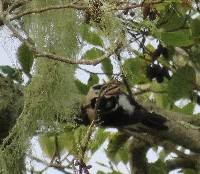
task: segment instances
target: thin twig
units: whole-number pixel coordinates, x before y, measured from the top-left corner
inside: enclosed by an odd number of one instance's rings
[[[195,0],[196,5],[196,9],[199,13],[200,11],[200,7],[199,0]]]
[[[163,94],[167,94],[167,91],[163,90],[156,90],[149,88],[145,89],[139,89],[139,91],[133,92],[133,94],[134,96],[139,95],[150,92],[155,93]]]
[[[45,12],[52,10],[70,9],[83,10],[85,10],[89,8],[88,6],[78,5],[70,4],[66,4],[68,5],[57,5],[46,7],[40,9],[36,8],[37,9],[28,10],[24,12],[18,14],[10,18],[12,19],[9,20],[12,20],[19,19],[19,18],[27,15],[40,13]]]
[[[111,49],[106,53],[102,56],[93,60],[86,60],[82,59],[78,60],[74,60],[72,57],[71,59],[63,56],[59,56],[55,54],[50,53],[43,51],[41,51],[37,49],[35,50],[36,54],[37,57],[41,57],[46,58],[48,59],[57,61],[69,64],[77,64],[92,65],[96,65],[98,64],[107,58],[109,58],[115,51],[116,50],[118,49],[118,45],[115,47],[117,48]]]
[[[52,60],[61,62],[69,64],[79,64],[92,65],[96,65],[103,61],[104,59],[108,58],[113,54],[120,48],[121,48],[121,44],[117,43],[116,43],[114,47],[112,47],[106,51],[108,52],[106,53],[102,56],[93,60],[86,60],[82,59],[78,60],[75,59],[62,56],[61,56],[44,51],[40,50],[33,45],[29,40],[21,36],[21,35],[13,25],[11,25],[9,20],[3,19],[4,24],[6,24],[8,28],[12,31],[13,35],[26,45],[30,49],[35,53],[36,58],[38,57],[46,58]]]
[[[136,8],[141,7],[143,7],[145,3],[141,2],[143,3],[138,4],[134,3],[126,3],[125,7],[124,5],[120,6],[118,6],[111,9],[114,10],[127,10]],[[159,1],[155,1],[151,2],[151,5],[160,4],[158,3],[163,3],[163,0],[157,0]]]
[[[29,158],[43,164],[48,167],[52,167],[56,169],[66,173],[65,169],[67,168],[71,169],[68,165],[66,166],[60,165],[62,164],[54,163],[49,163],[43,160],[41,160],[41,159],[31,155],[27,155]]]
[[[81,144],[81,153],[80,158],[83,159],[84,159],[85,154],[90,140],[91,138],[91,136],[95,128],[95,120],[93,120],[88,129],[86,135],[83,140]]]
[[[21,7],[27,3],[31,1],[32,0],[21,0],[14,2],[8,7],[6,11],[9,13],[18,8]]]
[[[79,67],[77,68],[81,70],[82,70],[90,74],[104,75],[109,75],[110,76],[115,75],[113,76],[118,76],[121,74],[117,73],[115,73],[109,74],[111,73],[97,72],[93,72],[83,68]]]
[[[88,145],[91,139],[92,134],[96,126],[95,125],[95,120],[93,120],[90,125],[85,136],[83,140],[80,144],[80,148],[79,155],[75,163],[75,165],[79,166],[79,174],[82,174],[83,171],[88,174],[89,174],[89,173],[88,169],[91,168],[87,166],[84,161],[86,152],[88,148]]]
[[[178,158],[174,159],[168,160],[164,163],[166,163],[167,169],[169,173],[172,169],[173,170],[180,168],[188,168],[196,170],[198,170],[197,166],[195,162],[189,159],[181,158]]]
[[[134,103],[135,103],[132,92],[131,88],[130,88],[128,80],[123,69],[123,67],[121,61],[120,55],[118,52],[117,55],[118,62],[120,66],[121,70],[121,74],[122,78],[124,84],[127,89],[127,91],[130,97],[131,102]]]
[[[57,157],[58,162],[61,163],[60,158],[61,160],[59,149],[58,139],[57,135],[54,136],[55,150],[53,156],[50,163],[53,163]]]
[[[1,19],[3,16],[3,4],[2,0],[0,0],[0,20],[3,20]]]

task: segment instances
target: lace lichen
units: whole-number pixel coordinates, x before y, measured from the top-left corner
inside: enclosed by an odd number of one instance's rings
[[[0,148],[0,173],[5,174],[10,174],[14,172],[16,174],[21,174],[23,169],[19,163],[24,161],[25,155],[29,147],[29,141],[38,129],[39,131],[41,124],[43,129],[55,128],[59,127],[59,121],[63,120],[67,120],[70,114],[72,106],[82,99],[78,92],[74,83],[74,73],[76,66],[68,65],[58,62],[51,61],[44,58],[40,58],[35,61],[33,73],[33,77],[30,82],[25,91],[25,105],[23,111],[9,135],[4,141]],[[53,53],[70,57],[75,57],[78,50],[77,37],[78,28],[76,24],[76,14],[70,10],[59,10],[59,11],[43,13],[39,15],[32,15],[24,19],[28,25],[24,26],[34,41],[36,46],[47,51],[53,52]],[[34,1],[32,5],[35,7],[41,7],[41,1]],[[49,5],[56,2],[55,1],[45,1],[45,5]],[[62,19],[64,15],[66,19]]]

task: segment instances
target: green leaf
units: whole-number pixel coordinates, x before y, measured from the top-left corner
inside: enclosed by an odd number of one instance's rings
[[[52,158],[55,152],[55,138],[54,136],[42,135],[39,137],[39,142],[43,152],[50,158]]]
[[[171,5],[167,5],[165,8],[165,14],[159,19],[158,24],[159,28],[161,28],[165,30],[166,31],[173,31],[181,28],[184,27],[185,19],[185,15],[181,14],[178,10],[180,10],[176,7],[172,7]],[[161,3],[160,6],[164,7],[163,3],[162,5]],[[170,3],[173,1],[168,2]]]
[[[160,32],[160,40],[162,40],[166,45],[171,46],[175,46],[179,47],[184,46],[189,46],[193,44],[194,43],[194,39],[193,39],[191,31],[188,29],[182,29],[184,30],[180,30],[172,32]]]
[[[89,29],[89,26],[84,25],[83,27],[82,25],[83,30],[81,31],[81,35],[83,39],[84,40],[91,44],[96,45],[94,46],[99,46],[103,47],[103,42],[102,40],[97,33],[93,32],[92,33]]]
[[[167,153],[164,149],[160,151],[162,152],[159,153],[159,159],[164,162],[165,159],[169,153]]]
[[[128,155],[128,149],[127,144],[126,144],[122,146],[119,150],[117,155],[119,159],[119,161],[124,162],[122,163],[127,164],[129,160]]]
[[[146,66],[147,66],[146,62],[142,59],[138,57],[136,58],[126,60],[123,67],[124,67],[124,71],[126,72],[130,80],[133,81],[134,84],[141,83],[145,83],[143,82],[149,81],[146,76]]]
[[[182,169],[182,172],[185,174],[197,174],[198,172],[192,169]]]
[[[76,154],[81,153],[81,151],[84,149],[80,148],[85,145],[86,141],[85,143],[86,139],[85,139],[88,129],[86,126],[81,126],[77,128],[74,130],[74,139],[73,137],[74,143],[74,148],[73,146],[74,151]],[[88,150],[89,150],[89,148],[85,149]]]
[[[86,95],[88,91],[88,86],[84,84],[80,81],[78,79],[74,79],[76,80],[74,81],[76,86],[80,93]]]
[[[104,53],[102,50],[95,48],[93,48],[89,50],[83,55],[84,59],[91,60],[101,57]]]
[[[199,60],[200,54],[200,46],[199,45],[195,45],[191,48],[190,52],[191,50],[190,55],[190,59],[195,65],[199,72],[200,70],[200,58]]]
[[[7,65],[5,66],[0,66],[0,71],[6,75],[8,75],[6,76],[12,80],[14,80],[20,83],[24,82],[23,81],[22,77],[22,73],[21,70],[14,68],[11,67]]]
[[[128,152],[127,145],[126,143],[129,137],[129,136],[123,133],[119,132],[114,134],[113,134],[111,138],[110,139],[108,147],[106,152],[109,158],[114,161],[117,162],[124,161],[122,162],[127,163],[128,159]]]
[[[102,70],[105,71],[103,72],[108,74],[111,75],[113,74],[113,66],[110,59],[106,58],[108,59],[103,60],[102,64],[101,62],[102,66]]]
[[[155,47],[151,44],[150,43],[146,45],[146,49],[150,51],[150,52],[154,52],[155,51]]]
[[[32,67],[34,59],[33,56],[33,52],[23,43],[18,49],[17,53],[17,57],[20,64],[22,68],[23,72],[29,76],[30,76],[30,71]]]
[[[193,20],[192,21],[191,23],[192,35],[198,39],[200,38],[200,17],[197,18]]]
[[[123,174],[121,172],[117,171],[113,171],[108,173],[106,174]]]
[[[102,171],[98,171],[97,174],[106,174],[106,173]]]
[[[154,163],[150,163],[149,166],[149,174],[168,174],[167,169],[165,162],[161,161],[162,160],[158,160]]]
[[[72,132],[74,130],[68,131],[65,130],[65,133],[60,134],[59,137],[59,142],[62,147],[68,151],[70,151],[72,153],[76,150],[73,150],[77,147],[75,147],[74,138],[73,140],[74,136]]]
[[[66,149],[71,152],[73,153],[75,150],[73,149],[76,149],[76,146],[74,142],[74,133],[73,135],[72,131],[68,131],[70,132],[67,132],[55,135],[51,134],[44,134],[39,137],[39,142],[42,149],[45,154],[50,158],[52,158],[54,154],[55,156],[55,151],[57,150],[59,154],[62,154],[64,151]]]
[[[87,86],[88,84],[88,89],[92,86],[96,84],[98,84],[99,80],[99,77],[95,74],[90,74],[90,78],[89,78],[88,82]]]
[[[90,74],[90,77],[89,77],[87,85],[84,84],[80,81],[76,79],[75,82],[75,84],[77,88],[80,92],[82,94],[86,95],[87,94],[89,89],[90,89],[90,87],[96,84],[98,84],[99,80],[99,77],[95,74]]]
[[[106,173],[102,171],[98,171],[97,174],[120,174],[122,173],[118,171],[106,172]]]
[[[183,67],[178,69],[177,72],[173,75],[171,80],[169,81],[168,86],[168,92],[169,98],[171,101],[175,101],[182,98],[189,97],[190,97],[193,89],[193,84],[194,84],[196,79],[195,74],[195,73],[194,69],[187,65]]]
[[[155,91],[159,91],[161,92],[154,93],[155,100],[155,104],[160,107],[165,108],[165,109],[170,107],[171,105],[171,104],[168,99],[167,88],[168,90],[168,81],[167,79],[163,79],[165,80],[161,83],[157,83],[156,81],[152,81],[151,86],[151,88]]]
[[[160,107],[167,109],[170,109],[171,107],[171,101],[169,101],[168,96],[167,94],[163,93],[164,94],[160,93],[162,94],[156,93],[154,95],[156,104],[159,108]]]
[[[94,153],[95,153],[95,151],[99,149],[99,147],[103,144],[107,137],[108,133],[109,132],[107,132],[103,129],[99,128],[95,134],[93,140],[90,145],[91,152]]]
[[[83,126],[79,126],[81,127],[78,127],[74,129],[65,129],[65,132],[60,134],[59,134],[58,138],[59,146],[61,150],[67,150],[69,153],[69,150],[71,154],[76,155],[79,153],[81,142],[84,138],[87,131],[87,127]]]
[[[173,107],[173,109],[177,112],[181,112],[187,114],[193,114],[195,105],[195,103],[191,102],[190,103],[183,107],[184,108],[180,108],[176,106]]]
[[[75,143],[76,143],[80,145],[83,140],[85,136],[87,131],[87,127],[79,126],[81,127],[76,128],[74,132],[74,137]]]

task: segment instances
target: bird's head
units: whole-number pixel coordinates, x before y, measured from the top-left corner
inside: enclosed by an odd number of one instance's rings
[[[100,84],[95,85],[90,88],[86,97],[85,105],[86,103],[86,105],[90,105],[90,103],[93,107],[94,106],[94,102],[97,98],[101,99],[100,98],[104,96],[104,97],[108,98],[118,94],[121,93],[122,89],[122,85],[118,83],[113,83],[111,84],[104,84],[98,85]]]
[[[82,106],[81,110],[80,117],[82,120],[82,124],[88,125],[89,124],[94,120],[97,120],[98,115],[97,112],[100,111],[105,112],[108,110],[109,110],[116,105],[116,98],[113,96],[116,96],[120,94],[121,92],[122,85],[118,83],[110,83],[108,84],[99,84],[92,86],[89,90],[85,100],[85,104]]]

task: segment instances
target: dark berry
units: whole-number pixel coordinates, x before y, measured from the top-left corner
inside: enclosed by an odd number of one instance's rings
[[[149,14],[149,20],[153,21],[154,20],[155,20],[157,16],[155,12],[153,11],[152,10]]]
[[[168,49],[165,47],[163,47],[162,52],[163,57],[167,59],[168,57],[169,59],[169,56]]]
[[[150,65],[148,65],[146,69],[146,75],[151,81],[154,77],[155,79],[155,77],[152,66]]]
[[[146,69],[146,73],[147,77],[151,80],[155,78],[159,84],[160,83],[163,82],[165,76],[168,79],[172,78],[170,77],[168,69],[165,67],[163,67],[158,64],[150,64],[152,65],[148,65]]]
[[[123,13],[125,15],[127,15],[129,11],[130,10],[124,10]]]
[[[131,11],[133,12],[130,12],[130,16],[133,17],[135,16],[135,12]]]
[[[160,43],[157,48],[152,54],[153,55],[151,55],[153,60],[155,60],[161,55],[163,50],[163,47]]]

